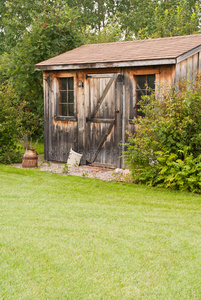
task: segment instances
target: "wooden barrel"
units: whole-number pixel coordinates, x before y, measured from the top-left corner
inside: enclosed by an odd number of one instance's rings
[[[38,158],[37,154],[34,149],[27,149],[25,153],[22,158],[22,167],[25,168],[33,168],[38,167]]]

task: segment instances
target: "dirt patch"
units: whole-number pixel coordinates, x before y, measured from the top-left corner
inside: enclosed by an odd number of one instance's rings
[[[130,175],[129,170],[117,169],[108,168],[95,166],[86,165],[69,167],[69,169],[65,163],[46,161],[45,162],[42,156],[39,156],[38,164],[38,168],[35,169],[37,170],[64,175],[70,175],[83,177],[94,178],[100,179],[106,181],[129,181],[129,179]],[[22,164],[15,164],[14,166],[18,168],[22,168]]]

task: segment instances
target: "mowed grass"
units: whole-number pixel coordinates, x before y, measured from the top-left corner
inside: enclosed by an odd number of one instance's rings
[[[188,193],[171,192],[166,190],[115,182],[104,182],[100,180],[50,174],[33,170],[23,170],[5,166],[0,166],[0,237],[1,253],[0,262],[1,266],[0,275],[0,299],[201,299],[201,196]]]

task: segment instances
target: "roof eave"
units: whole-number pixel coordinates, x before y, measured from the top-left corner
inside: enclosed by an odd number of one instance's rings
[[[51,70],[68,70],[89,69],[107,68],[126,67],[131,67],[144,66],[163,65],[176,64],[176,59],[174,58],[169,58],[167,59],[158,59],[146,60],[134,61],[118,62],[94,63],[74,64],[66,64],[44,65],[36,64],[34,68],[36,70],[42,70],[46,71]]]
[[[201,51],[201,45],[199,46],[198,46],[188,51],[177,57],[176,62],[176,63],[180,63],[182,61],[192,56]]]

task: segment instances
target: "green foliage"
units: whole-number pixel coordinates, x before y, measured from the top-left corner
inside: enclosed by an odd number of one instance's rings
[[[69,170],[68,164],[66,163],[63,168],[62,173],[64,174],[68,174]]]
[[[40,155],[44,154],[44,142],[42,141],[40,141],[36,144],[35,149],[38,155]]]
[[[157,161],[159,162],[156,168],[159,171],[157,180],[159,186],[164,187],[170,187],[176,189],[184,190],[188,190],[194,192],[200,193],[201,185],[201,153],[198,157],[194,158],[192,153],[188,155],[188,149],[187,147],[179,151],[183,154],[183,159],[180,159],[178,155],[174,153],[166,152],[158,152]]]
[[[34,71],[34,65],[37,63],[76,47],[81,43],[77,32],[76,21],[77,15],[76,11],[70,9],[62,0],[60,0],[50,4],[48,1],[41,7],[40,13],[38,13],[39,7],[37,11],[32,11],[32,21],[30,25],[23,33],[23,35],[14,48],[11,49],[10,52],[4,53],[0,58],[0,76],[1,80],[0,84],[9,79],[11,79],[13,83],[12,87],[15,94],[21,99],[26,100],[28,109],[34,113],[35,122],[38,123],[38,130],[34,133],[40,137],[43,133],[43,101],[42,78],[41,72]]]
[[[123,39],[123,35],[121,27],[119,26],[119,22],[118,18],[114,17],[113,19],[109,21],[107,25],[104,27],[98,32],[94,31],[91,26],[86,27],[86,28],[83,33],[85,44],[89,44],[94,43],[92,44],[100,43],[115,42],[119,41]]]
[[[145,116],[144,118],[136,118],[134,121],[136,128],[135,135],[129,134],[126,153],[127,158],[127,162],[131,169],[134,182],[171,187],[178,189],[194,191],[199,192],[201,179],[200,164],[201,142],[201,76],[198,74],[194,82],[190,82],[186,80],[181,81],[176,88],[165,89],[159,88],[159,96],[155,96],[154,92],[151,96],[146,96],[141,102],[141,109]],[[142,104],[149,103],[146,105]]]
[[[16,162],[21,160],[21,149],[19,145],[18,140],[25,132],[28,133],[30,129],[32,131],[31,123],[33,120],[33,115],[27,110],[25,101],[19,101],[18,95],[15,94],[12,84],[10,82],[6,84],[8,85],[3,86],[0,92],[0,163],[9,163]]]
[[[151,37],[162,37],[180,35],[185,35],[199,33],[199,7],[196,3],[191,10],[188,2],[182,0],[179,5],[170,7],[162,11],[161,11],[160,7],[156,7],[154,14],[154,18],[155,24],[154,32]]]

